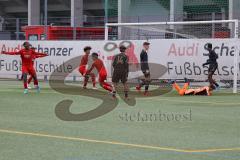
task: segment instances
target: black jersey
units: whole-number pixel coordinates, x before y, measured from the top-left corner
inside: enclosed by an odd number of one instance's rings
[[[114,57],[113,64],[112,64],[114,71],[113,69],[112,82],[114,83],[118,83],[120,80],[122,83],[126,83],[127,81],[129,69],[128,58],[125,53],[121,53],[117,55]]]
[[[124,53],[119,53],[121,54],[117,54],[114,58],[112,65],[114,69],[114,71],[124,71],[128,72],[129,65],[128,62],[128,58],[126,54]]]
[[[216,65],[217,63],[218,56],[214,50],[212,50],[210,51],[208,57],[209,55],[209,58],[205,64],[203,65],[209,65],[207,64],[212,65]]]
[[[144,73],[146,70],[149,70],[148,59],[148,53],[144,50],[143,49],[140,55],[141,69]]]

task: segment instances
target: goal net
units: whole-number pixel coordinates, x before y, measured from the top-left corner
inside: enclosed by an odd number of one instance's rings
[[[240,76],[239,75],[239,47],[240,41],[238,35],[238,20],[217,20],[213,21],[194,21],[172,22],[162,22],[140,23],[106,23],[105,28],[105,40],[110,41],[126,41],[132,43],[137,56],[139,57],[142,47],[142,42],[147,41],[151,42],[149,53],[149,59],[150,63],[158,63],[165,66],[167,71],[160,79],[182,79],[186,77],[195,81],[208,83],[207,80],[208,67],[203,67],[202,64],[207,61],[208,57],[207,44],[209,43],[213,44],[213,48],[219,57],[218,62],[219,66],[215,73],[214,78],[220,84],[222,88],[230,88],[234,93],[238,92]],[[158,70],[158,68],[154,68],[154,70]]]

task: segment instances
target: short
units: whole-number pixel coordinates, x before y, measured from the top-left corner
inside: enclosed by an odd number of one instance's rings
[[[114,83],[119,83],[121,80],[122,83],[126,83],[128,78],[128,73],[125,71],[115,71],[113,72],[112,81]]]
[[[143,73],[145,78],[150,78],[150,71],[148,70],[142,70]]]
[[[36,76],[36,72],[33,66],[22,66],[22,74],[28,74],[32,76]]]
[[[209,67],[208,72],[212,72],[213,73],[217,70],[218,66],[217,62],[216,64],[210,64]]]
[[[80,66],[79,68],[79,72],[83,75],[85,75],[86,71],[87,71],[85,66]]]
[[[195,93],[194,89],[189,89],[185,91],[184,94],[185,95],[194,95]]]
[[[201,90],[195,91],[195,95],[201,95],[208,96],[209,92],[209,87],[202,87],[204,88],[199,89]]]

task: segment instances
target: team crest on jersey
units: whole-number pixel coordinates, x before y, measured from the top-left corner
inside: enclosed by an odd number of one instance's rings
[[[117,63],[119,64],[123,64],[123,57],[119,56],[117,58]]]
[[[26,58],[31,58],[31,54],[28,52],[24,52],[23,57]]]

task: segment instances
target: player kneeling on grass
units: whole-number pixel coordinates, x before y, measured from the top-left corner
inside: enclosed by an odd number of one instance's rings
[[[128,99],[128,88],[127,81],[129,69],[128,58],[126,54],[125,55],[126,47],[124,46],[120,46],[120,51],[121,53],[116,55],[114,58],[112,65],[114,70],[113,71],[112,81],[113,83],[113,98],[116,98],[116,88],[120,80],[123,84],[124,88],[125,98]]]
[[[171,81],[172,86],[174,87],[179,94],[180,96],[189,95],[196,95],[211,96],[212,94],[212,88],[208,86],[201,87],[193,89],[188,89],[189,87],[190,82],[186,79],[185,78],[185,82],[183,87],[181,89],[180,87],[175,81]]]
[[[104,81],[107,79],[107,72],[104,65],[103,61],[98,58],[98,54],[96,53],[92,53],[92,58],[94,62],[93,63],[91,67],[86,73],[87,74],[83,76],[87,76],[90,75],[93,69],[96,68],[99,74],[99,82],[101,86],[102,87],[106,90],[110,91],[111,93],[112,91],[112,86]]]
[[[24,94],[27,94],[28,92],[27,76],[28,74],[33,77],[34,81],[35,89],[38,91],[36,92],[40,92],[40,88],[38,84],[38,80],[37,77],[36,72],[33,66],[33,61],[36,57],[38,55],[47,55],[43,53],[38,53],[31,49],[30,46],[31,46],[29,42],[24,42],[23,45],[24,49],[19,50],[21,51],[15,52],[8,52],[2,51],[2,54],[13,55],[20,55],[22,62],[22,71],[24,86]]]

